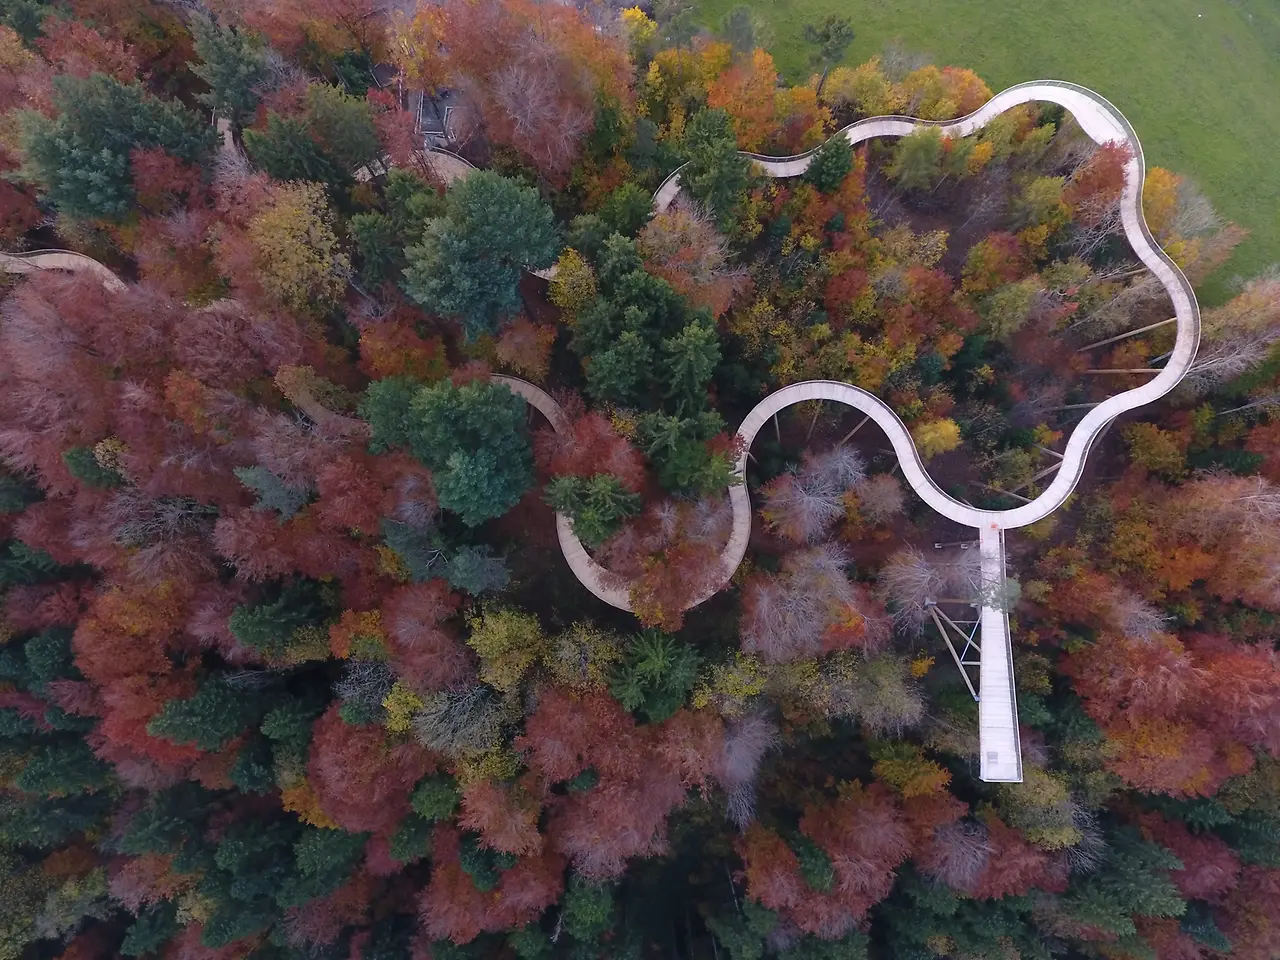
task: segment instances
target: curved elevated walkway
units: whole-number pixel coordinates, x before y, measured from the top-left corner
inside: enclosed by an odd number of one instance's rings
[[[1153,238],[1143,218],[1141,199],[1146,167],[1141,145],[1131,125],[1108,100],[1082,86],[1059,81],[1042,80],[1016,85],[997,94],[974,113],[953,121],[925,121],[907,117],[878,117],[857,122],[834,134],[855,145],[877,137],[902,137],[924,127],[937,127],[945,136],[968,136],[1011,107],[1030,102],[1053,102],[1067,109],[1095,143],[1125,142],[1131,150],[1120,204],[1125,235],[1142,262],[1155,274],[1171,297],[1177,322],[1177,341],[1167,364],[1150,382],[1112,397],[1090,410],[1068,439],[1061,467],[1047,489],[1035,500],[1006,511],[975,508],[948,496],[929,475],[906,426],[889,406],[873,394],[851,384],[834,381],[809,381],[789,385],[764,398],[748,415],[736,432],[744,440],[744,451],[735,468],[745,478],[747,452],[761,427],[782,408],[808,400],[828,400],[851,406],[873,419],[890,439],[906,480],[921,499],[941,515],[978,531],[982,582],[993,596],[1005,577],[1004,530],[1032,524],[1053,512],[1067,499],[1080,479],[1092,443],[1116,416],[1161,398],[1179,383],[1193,363],[1200,337],[1200,311],[1191,284]],[[982,635],[980,725],[982,779],[997,781],[1022,780],[1008,615],[995,599],[986,598],[980,609]],[[557,535],[569,567],[593,595],[618,609],[631,610],[628,590],[586,552],[565,515],[557,514]],[[0,268],[16,274],[48,269],[90,271],[112,290],[125,286],[109,269],[88,257],[67,251],[35,251],[21,254],[0,254]],[[745,556],[750,537],[752,510],[745,482],[729,488],[734,526],[722,559],[724,586]],[[544,390],[518,378],[494,376],[541,412],[559,433],[570,426],[561,408]],[[804,174],[817,150],[791,157],[775,158],[749,154],[767,176],[783,178]],[[667,210],[680,191],[679,169],[669,176],[654,195],[655,210]],[[452,155],[442,155],[440,174],[447,182],[466,175],[474,168]],[[224,129],[224,148],[235,149]],[[713,590],[693,603],[700,603],[717,591]]]
[[[24,274],[52,270],[73,272],[86,271],[95,275],[108,289],[121,290],[126,286],[111,270],[92,258],[81,254],[63,250],[41,250],[19,253],[0,253],[0,268],[9,273]]]
[[[612,574],[593,559],[573,532],[571,520],[563,514],[556,512],[557,537],[566,561],[578,580],[597,598],[619,609],[630,610],[629,591],[620,583],[620,578]],[[542,389],[533,384],[518,378],[493,374],[492,380],[503,384],[540,412],[548,421],[558,435],[570,429],[570,423],[558,403]]]
[[[1151,381],[1110,398],[1089,411],[1068,439],[1061,467],[1047,489],[1033,501],[1008,510],[985,510],[960,502],[943,491],[929,475],[906,427],[889,406],[872,394],[850,384],[831,381],[809,381],[790,385],[761,400],[737,430],[748,449],[760,427],[779,410],[804,400],[833,400],[856,408],[872,418],[889,437],[909,485],[932,509],[960,524],[981,529],[1009,529],[1031,524],[1050,514],[1065,501],[1079,481],[1091,445],[1104,428],[1118,415],[1159,399],[1175,387],[1193,363],[1200,336],[1200,313],[1192,285],[1151,236],[1142,214],[1142,188],[1146,173],[1141,144],[1128,121],[1109,101],[1086,88],[1065,82],[1044,80],[1015,85],[999,93],[974,113],[954,121],[927,121],[906,117],[878,117],[857,122],[834,134],[855,145],[874,138],[903,136],[925,127],[935,127],[948,136],[969,135],[1006,110],[1027,102],[1053,102],[1069,110],[1086,134],[1098,143],[1121,141],[1131,148],[1121,200],[1122,223],[1128,240],[1143,263],[1155,274],[1171,297],[1177,322],[1177,339],[1168,363]],[[734,501],[735,534],[724,557],[730,575],[744,556],[751,523],[750,505],[745,490]],[[749,154],[767,176],[783,178],[804,174],[817,149],[792,157],[772,158]],[[680,193],[679,169],[662,184],[653,199],[656,210],[666,210]],[[746,454],[738,461],[739,474],[745,472]]]

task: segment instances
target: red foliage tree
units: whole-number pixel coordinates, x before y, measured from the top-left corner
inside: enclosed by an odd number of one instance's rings
[[[237,960],[253,949],[255,945],[249,940],[240,940],[219,948],[206,947],[202,942],[203,924],[193,923],[186,926],[164,946],[163,960]]]
[[[1157,635],[1149,640],[1130,638],[1108,638],[1065,660],[1064,669],[1073,679],[1075,689],[1086,700],[1088,712],[1101,722],[1117,717],[1123,708],[1141,716],[1171,716],[1198,691],[1205,679],[1204,670],[1196,666],[1191,654],[1180,641],[1169,635]]]
[[[28,693],[16,690],[0,691],[0,708],[14,710],[24,719],[35,725],[40,732],[48,732],[54,729],[45,718],[44,714],[49,704],[40,698]]]
[[[573,421],[569,429],[561,433],[545,430],[537,434],[535,441],[539,464],[551,475],[589,477],[605,472],[615,477],[632,493],[642,493],[645,483],[645,459],[642,453],[616,431],[604,416],[593,412],[584,414]]]
[[[137,147],[131,152],[130,161],[134,182],[139,185],[138,202],[146,211],[159,213],[181,205],[185,199],[199,197],[202,189],[202,175],[199,169],[186,164],[159,148],[142,149]]]
[[[1198,638],[1193,646],[1206,672],[1206,682],[1198,712],[1203,722],[1214,726],[1222,735],[1253,748],[1264,749],[1273,756],[1280,756],[1280,657],[1269,647],[1236,644],[1224,637]]]
[[[1015,235],[1004,232],[993,232],[972,248],[968,255],[964,270],[963,290],[970,295],[981,295],[992,291],[1003,284],[1012,282],[1025,275],[1030,268],[1022,243]]]
[[[701,207],[681,198],[666,210],[656,214],[641,231],[637,239],[638,248],[649,272],[665,280],[694,306],[708,308],[713,318],[720,318],[750,283],[746,270],[732,261],[728,240],[718,231],[714,218]]]
[[[823,296],[823,305],[836,329],[843,329],[849,322],[849,308],[869,292],[868,275],[865,270],[858,268],[850,268],[831,276],[827,281]]]
[[[575,870],[584,877],[600,881],[620,877],[629,858],[659,856],[667,851],[666,816],[685,797],[679,778],[668,769],[657,767],[627,777],[616,776],[602,781],[590,790],[565,797],[552,814],[550,828],[556,848],[571,861]],[[650,756],[649,751],[642,751],[641,758]]]
[[[1175,918],[1154,918],[1135,916],[1134,922],[1140,936],[1154,951],[1154,955],[1163,960],[1203,960],[1207,956],[1206,949],[1181,928],[1179,920]]]
[[[164,216],[144,216],[139,221],[132,245],[132,252],[144,282],[172,297],[182,297],[192,290],[213,289],[217,279],[217,272],[213,264],[213,253],[208,241],[213,220],[212,210],[199,208],[179,208]],[[165,197],[155,198],[166,200],[173,194],[167,193]],[[135,174],[135,182],[141,179]]]
[[[94,25],[98,32],[109,39],[126,45],[144,73],[168,77],[181,72],[189,62],[195,59],[190,32],[181,18],[168,10],[156,8],[145,0],[75,0],[67,5],[76,20]]]
[[[89,599],[85,594],[85,588],[79,583],[62,583],[49,585],[11,586],[4,598],[4,621],[11,630],[21,632],[42,630],[53,626],[72,625],[76,623]]]
[[[1224,473],[1208,474],[1170,490],[1160,501],[1164,521],[1158,532],[1158,545],[1165,547],[1166,555],[1186,550],[1208,559],[1195,568],[1193,579],[1204,579],[1210,593],[1226,603],[1239,600],[1249,605],[1271,610],[1280,610],[1280,488],[1261,477],[1242,477]],[[1185,590],[1191,583],[1190,579],[1172,588]]]
[[[1113,748],[1108,765],[1136,788],[1179,795],[1210,795],[1227,777],[1245,772],[1253,765],[1252,749],[1263,748],[1274,753],[1280,745],[1280,661],[1272,650],[1235,644],[1223,638],[1195,637],[1189,645],[1159,632],[1148,638],[1126,637],[1097,642],[1068,655],[1062,667],[1084,699],[1086,711],[1101,724]]]
[[[1219,915],[1219,926],[1231,942],[1232,956],[1241,960],[1269,960],[1280,953],[1280,870],[1253,865],[1243,867],[1239,883],[1228,896]]]
[[[409,796],[414,786],[433,766],[424,749],[415,743],[391,744],[383,728],[372,726],[351,726],[342,719],[335,703],[315,722],[306,776],[324,813],[345,829],[355,832],[384,830],[403,819],[410,811]]]
[[[750,579],[745,588],[740,632],[744,652],[755,653],[772,662],[785,662],[812,655],[824,650],[873,645],[883,639],[887,627],[883,607],[844,576],[845,555],[830,546],[820,546],[788,554],[778,575],[759,574]]]
[[[389,26],[389,16],[372,0],[285,0],[278,2],[263,0],[218,0],[212,7],[233,22],[241,23],[266,36],[273,47],[291,56],[297,55],[302,47],[310,44],[332,56],[347,50],[360,52],[377,60],[386,54],[386,31]]]
[[[433,837],[433,868],[431,880],[420,899],[420,914],[424,931],[431,939],[448,939],[458,944],[467,944],[485,931],[500,931],[521,927],[534,920],[558,898],[563,889],[563,860],[551,852],[523,857],[510,869],[501,872],[497,887],[491,892],[481,892],[462,868],[459,857],[461,835],[455,828],[441,824],[436,827]]]
[[[890,320],[886,327],[886,334],[890,342],[904,344],[928,341],[944,356],[949,356],[951,351],[947,344],[960,344],[963,337],[977,328],[978,316],[954,297],[954,284],[946,272],[917,265],[908,268],[905,275],[906,285],[905,295],[899,306],[890,312]]]
[[[1025,893],[1030,887],[1043,884],[1046,878],[1047,855],[1029,844],[1019,831],[1007,825],[990,810],[980,816],[986,826],[990,853],[987,863],[972,891],[972,896],[996,899],[1009,895]]]
[[[711,544],[686,543],[677,544],[646,560],[641,574],[632,581],[629,593],[633,611],[643,624],[674,632],[681,627],[685,610],[724,583],[725,573],[718,552]]]
[[[37,46],[59,73],[87,77],[93,73],[104,73],[126,84],[134,79],[140,67],[132,47],[118,40],[104,36],[85,22],[70,18],[50,16],[41,25],[42,36],[37,41]]]
[[[757,823],[752,823],[736,846],[745,866],[748,896],[765,907],[781,913],[789,910],[814,893],[806,885],[800,873],[798,858],[782,837]]]
[[[360,869],[336,890],[324,896],[316,898],[301,906],[288,909],[284,919],[284,927],[288,941],[295,946],[333,944],[347,926],[366,924],[375,891],[372,878]]]
[[[517,786],[497,784],[485,779],[467,784],[462,792],[461,811],[458,821],[460,826],[479,833],[485,845],[497,851],[524,856],[541,851],[543,839],[537,828],[539,805],[536,799]]]
[[[836,800],[807,806],[800,822],[801,832],[825,852],[833,867],[830,892],[817,891],[804,882],[796,852],[778,835],[753,823],[737,846],[746,866],[749,897],[778,912],[802,931],[826,939],[838,939],[853,930],[871,907],[889,894],[894,881],[895,868],[910,854],[908,827],[889,790],[879,783],[864,788],[858,781],[841,785]]]
[[[434,381],[444,376],[448,371],[444,343],[437,337],[423,338],[412,328],[420,317],[420,313],[403,306],[382,319],[361,323],[360,344],[360,369],[373,379],[380,379],[392,376],[410,376],[423,381]]]
[[[706,789],[714,779],[727,789],[753,779],[761,757],[774,744],[776,729],[761,716],[752,716],[738,724],[727,738],[724,722],[712,711],[681,708],[664,723],[656,747],[663,763],[677,775],[684,787]]]
[[[551,350],[556,338],[556,329],[549,325],[538,325],[522,314],[505,327],[497,341],[495,353],[497,361],[516,374],[538,382],[543,382],[548,374]]]
[[[516,740],[516,747],[525,752],[529,766],[549,784],[572,778],[590,766],[601,754],[611,758],[612,753],[601,749],[617,732],[625,736],[634,730],[634,721],[614,699],[602,693],[591,693],[577,698],[555,686],[540,691],[536,710],[527,718],[524,734]]]
[[[1106,765],[1130,786],[1143,791],[1165,793],[1176,796],[1211,795],[1231,775],[1247,772],[1252,763],[1252,754],[1222,748],[1209,731],[1195,724],[1164,719],[1134,719],[1127,723],[1104,726],[1104,730],[1114,755]]]
[[[0,181],[0,239],[11,248],[23,235],[41,219],[41,213],[33,196],[25,190],[7,181]]]
[[[708,106],[723,109],[731,117],[739,149],[759,152],[776,132],[775,99],[778,76],[771,56],[762,49],[756,49],[750,55],[741,57],[711,83],[707,89]]]
[[[118,313],[99,280],[82,276],[71,279],[42,275],[24,284],[5,302],[0,341],[6,376],[0,403],[3,407],[5,428],[0,431],[0,449],[14,467],[37,470],[43,486],[54,492],[71,492],[74,488],[61,458],[62,451],[105,437],[115,400],[100,359],[104,336],[94,334],[94,328],[111,327],[101,321]],[[138,344],[141,357],[155,359],[157,350]],[[118,334],[123,343],[130,339],[127,328]]]
[[[1270,421],[1260,422],[1250,430],[1245,448],[1249,452],[1263,457],[1259,470],[1274,483],[1280,483],[1280,418],[1273,417]]]
[[[600,32],[574,7],[538,6],[527,0],[450,1],[443,6],[446,70],[477,106],[490,141],[517,149],[545,178],[561,181],[577,157],[584,137],[593,128],[597,99],[630,100],[627,84],[631,71],[626,52],[615,38]]]
[[[326,462],[317,472],[317,489],[319,497],[314,509],[318,519],[323,523],[336,529],[353,529],[370,533],[378,529],[385,488],[375,473],[378,466],[376,458],[354,452],[339,455]]]
[[[458,601],[444,580],[433,581],[399,587],[388,596],[383,607],[383,621],[388,646],[400,677],[413,688],[423,691],[444,689],[469,677],[474,669],[468,650],[444,622],[453,614]]]
[[[594,879],[608,879],[621,875],[630,857],[658,855],[666,849],[666,815],[685,796],[680,771],[661,759],[661,732],[649,728],[637,729],[633,718],[606,694],[589,694],[577,698],[553,688],[542,692],[537,709],[527,720],[525,734],[517,740],[517,746],[527,752],[530,767],[547,785],[573,777],[590,766],[600,778],[596,786],[585,792],[572,792],[554,801],[548,828],[556,850],[568,857],[581,875]]]
[[[888,788],[878,782],[864,788],[857,780],[840,787],[838,799],[830,803],[806,808],[800,822],[800,830],[822,848],[831,859],[836,878],[835,893],[856,918],[861,918],[872,905],[887,896],[893,883],[895,869],[910,854],[908,831],[901,812]]]
[[[1081,164],[1063,189],[1063,201],[1071,208],[1073,217],[1086,226],[1093,226],[1106,219],[1118,204],[1125,180],[1125,167],[1133,155],[1127,144],[1113,141],[1098,147],[1085,163]]]
[[[727,575],[719,558],[731,533],[732,515],[725,500],[709,499],[692,504],[668,500],[653,504],[639,518],[624,525],[597,553],[597,557],[616,578],[619,585],[629,584],[633,610],[643,623],[672,632],[679,629],[684,611],[696,600],[707,596],[725,582]]]
[[[398,167],[425,170],[422,162],[421,143],[416,133],[416,119],[412,113],[402,108],[397,98],[392,92],[370,87],[365,95],[369,103],[377,136],[385,154],[390,157],[392,163]]]
[[[1193,835],[1182,821],[1169,819],[1155,813],[1145,813],[1138,819],[1144,834],[1173,852],[1183,863],[1182,869],[1171,871],[1171,878],[1185,898],[1202,900],[1214,904],[1221,904],[1238,882],[1241,870],[1240,860],[1224,841],[1210,833]]]
[[[131,912],[138,913],[144,906],[172,898],[193,886],[195,878],[175,872],[172,867],[173,857],[169,855],[155,854],[146,854],[141,856],[129,858],[112,867],[109,876],[109,888],[113,897],[118,900]]]

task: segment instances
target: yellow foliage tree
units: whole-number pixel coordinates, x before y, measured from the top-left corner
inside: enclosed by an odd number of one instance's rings
[[[708,85],[717,77],[727,70],[734,60],[734,54],[732,45],[726,41],[712,41],[702,41],[697,47],[698,66],[703,84]]]
[[[942,71],[943,83],[947,90],[949,99],[956,104],[957,115],[963,116],[973,112],[991,99],[992,92],[985,82],[972,70],[954,67],[944,67]]]
[[[782,144],[783,148],[797,152],[809,149],[822,143],[827,137],[832,118],[829,110],[819,104],[815,90],[810,87],[790,87],[777,90],[774,100],[774,129],[785,132]]]
[[[820,364],[820,371],[824,377],[848,380],[872,392],[879,391],[890,374],[914,361],[915,354],[914,346],[910,344],[895,346],[883,338],[876,340],[865,340],[856,333],[847,333],[837,341],[833,341],[832,360],[838,360],[843,374],[837,374],[835,365]]]
[[[726,320],[729,331],[742,340],[749,356],[761,356],[768,346],[780,338],[790,336],[789,328],[775,306],[764,296],[753,302],[749,307],[736,309]]]
[[[589,623],[578,622],[553,639],[543,658],[544,664],[558,683],[579,689],[603,689],[607,686],[612,667],[622,656],[620,641],[614,633]]]
[[[341,252],[323,186],[313,183],[291,182],[277,186],[275,200],[251,221],[248,228],[248,237],[254,247],[257,279],[266,294],[284,307],[302,314],[323,313],[342,298],[350,268],[349,259]]]
[[[1137,570],[1152,576],[1163,560],[1155,529],[1149,519],[1134,512],[1130,514],[1116,519],[1112,527],[1111,537],[1107,547],[1110,557],[1120,571]]]
[[[899,95],[904,103],[907,114],[929,120],[942,120],[954,118],[959,113],[959,106],[940,69],[932,64],[912,72],[901,82]]]
[[[967,160],[966,172],[972,176],[981,171],[991,160],[994,154],[994,145],[988,141],[981,141],[974,147]]]
[[[931,656],[920,654],[910,662],[910,673],[913,678],[920,679],[927,675],[929,671],[935,664],[935,658]]]
[[[876,758],[872,769],[876,777],[888,784],[905,798],[909,798],[942,792],[950,782],[951,775],[937,763],[925,757],[919,746],[903,742],[873,746],[872,755]]]
[[[834,106],[851,106],[866,117],[899,113],[903,105],[894,86],[883,74],[879,57],[875,57],[856,68],[837,67],[830,72],[823,88],[822,100]]]
[[[406,732],[410,729],[413,714],[424,707],[424,701],[398,679],[384,698],[382,704],[387,714],[385,725],[387,729],[393,732]]]
[[[385,636],[381,623],[381,614],[379,610],[359,611],[348,609],[343,611],[338,622],[329,626],[329,643],[332,656],[344,659],[354,655],[358,659],[386,659]]]
[[[947,452],[956,448],[961,440],[959,426],[950,418],[941,418],[917,424],[912,430],[912,436],[922,459],[927,460],[938,454]]]
[[[692,54],[678,48],[659,51],[649,64],[639,100],[640,112],[658,124],[665,136],[678,136],[683,127],[684,118],[694,112],[706,100],[707,87],[732,63],[732,47],[725,42],[699,42]]]
[[[1075,845],[1083,838],[1083,833],[1075,824],[1077,809],[1071,798],[1066,779],[1031,765],[1025,765],[1023,781],[1016,783],[1002,783],[997,786],[1001,817],[1010,825],[1022,830],[1030,843],[1047,850],[1056,850]]]
[[[296,629],[291,636],[285,659],[289,663],[296,664],[310,661],[327,659],[330,654],[329,636],[326,629],[315,625],[307,625]]]
[[[465,787],[470,784],[484,781],[495,782],[508,780],[514,778],[520,766],[520,760],[511,749],[501,746],[495,746],[484,750],[464,753],[456,759],[456,778],[460,786]]]
[[[339,825],[324,812],[314,791],[306,780],[301,780],[296,784],[281,791],[281,805],[284,810],[296,813],[302,821],[315,827],[327,829],[338,829]]]
[[[741,715],[750,700],[763,692],[768,680],[768,675],[760,658],[738,651],[729,661],[715,666],[694,690],[692,703],[696,709],[713,705],[724,715],[730,717]]]
[[[1187,472],[1186,462],[1185,439],[1176,433],[1165,430],[1151,423],[1143,422],[1127,425],[1122,435],[1129,447],[1130,456],[1134,463],[1169,480],[1181,479]]]
[[[414,17],[399,16],[395,19],[390,47],[393,61],[401,70],[405,80],[411,87],[432,91],[444,85],[448,76],[448,69],[444,54],[444,18],[442,6],[433,4],[417,5]]]
[[[560,257],[555,266],[556,273],[549,284],[549,296],[552,302],[561,308],[571,321],[579,310],[595,299],[597,290],[594,274],[589,264],[576,250],[568,247]]]
[[[947,252],[949,233],[945,229],[915,234],[907,224],[900,224],[888,230],[881,239],[876,260],[877,267],[885,271],[894,267],[903,268],[914,266],[934,268]]]
[[[529,667],[536,661],[546,657],[549,647],[549,642],[535,616],[512,609],[497,607],[467,618],[471,633],[466,642],[482,659],[481,678],[496,689],[505,693],[515,692]]]
[[[1182,178],[1163,168],[1155,167],[1147,172],[1143,190],[1143,214],[1152,233],[1162,244],[1172,239],[1172,225],[1178,202],[1178,186]]]
[[[657,30],[657,24],[639,6],[623,9],[620,18],[623,32],[633,59],[639,60],[645,51],[656,36]]]

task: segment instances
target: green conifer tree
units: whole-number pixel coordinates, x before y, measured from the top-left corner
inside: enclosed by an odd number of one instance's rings
[[[225,118],[238,127],[255,110],[260,100],[258,89],[266,75],[266,58],[264,50],[244,33],[233,28],[221,26],[210,17],[197,12],[190,20],[194,51],[201,61],[190,63],[190,70],[208,84],[210,92],[197,95],[197,99],[212,110],[216,116]]]
[[[221,749],[242,733],[262,716],[265,706],[262,697],[255,691],[236,688],[217,678],[205,680],[193,697],[168,701],[147,726],[148,733],[180,743],[190,743],[209,751]]]
[[[447,196],[445,214],[426,223],[421,242],[406,251],[409,261],[404,283],[405,293],[430,311],[458,318],[468,338],[495,331],[503,319],[516,313],[521,305],[517,287],[522,270],[548,268],[555,260],[559,245],[552,212],[533,189],[489,171],[481,171],[453,184]]]
[[[119,82],[99,72],[84,78],[65,74],[54,78],[54,98],[58,113],[55,120],[33,112],[23,115],[24,175],[42,184],[49,201],[63,213],[75,218],[119,220],[137,207],[132,176],[131,157],[133,150],[159,147],[188,164],[204,166],[208,161],[215,133],[201,118],[175,101],[158,99],[147,94],[140,84]]]

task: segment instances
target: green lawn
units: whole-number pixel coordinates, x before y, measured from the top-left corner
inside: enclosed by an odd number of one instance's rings
[[[807,49],[802,36],[804,24],[832,12],[850,18],[857,34],[847,61],[861,63],[893,39],[910,50],[931,54],[934,63],[971,67],[996,91],[1015,82],[1038,78],[1066,79],[1086,85],[1108,97],[1129,117],[1142,140],[1149,165],[1160,165],[1196,179],[1224,216],[1248,228],[1252,234],[1203,295],[1211,301],[1221,297],[1223,280],[1235,274],[1250,276],[1280,260],[1280,5],[1275,0],[756,0],[752,5],[773,30],[770,46],[781,70],[792,82],[808,76]],[[741,0],[699,0],[699,17],[711,26]]]

